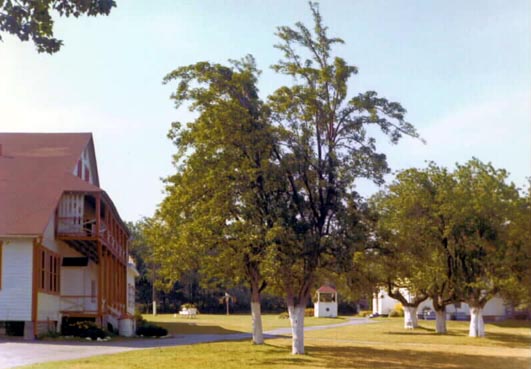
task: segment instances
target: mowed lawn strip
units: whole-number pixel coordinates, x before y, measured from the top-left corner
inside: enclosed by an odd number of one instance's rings
[[[312,338],[327,339],[339,341],[347,340],[359,343],[366,343],[399,344],[399,343],[420,345],[424,344],[431,345],[454,345],[459,346],[464,345],[496,347],[531,348],[531,326],[529,321],[509,321],[486,324],[486,337],[478,338],[468,338],[469,322],[459,321],[447,321],[448,334],[440,335],[435,333],[435,321],[425,320],[419,320],[419,328],[408,330],[403,328],[403,318],[376,318],[377,324],[348,326],[339,328],[332,328],[318,332],[312,331],[304,333],[307,339]]]
[[[187,318],[178,314],[175,318],[173,314],[161,314],[156,316],[150,315],[143,315],[144,319],[168,329],[170,334],[178,335],[193,334],[220,334],[243,333],[252,333],[251,315],[228,315],[200,314],[193,318]],[[262,319],[263,323],[264,331],[280,328],[290,328],[289,319],[281,318],[277,315],[263,315]],[[343,323],[347,321],[347,317],[329,318],[325,318],[305,317],[305,326],[327,325]]]
[[[410,331],[402,329],[402,319],[379,319],[377,324],[360,325],[306,332],[307,356],[291,356],[290,351],[291,340],[287,338],[267,340],[264,346],[254,346],[248,341],[236,341],[142,350],[113,355],[108,355],[79,360],[47,363],[29,366],[23,368],[58,369],[134,369],[138,368],[169,369],[199,369],[208,368],[231,369],[251,367],[261,369],[346,368],[357,369],[410,369],[414,368],[449,369],[473,369],[496,368],[527,369],[531,368],[531,354],[530,350],[531,332],[527,322],[507,322],[487,325],[487,338],[466,338],[467,322],[449,322],[450,335],[446,336],[437,335],[431,332],[433,321],[421,321],[421,329]],[[237,324],[228,326],[236,329]]]

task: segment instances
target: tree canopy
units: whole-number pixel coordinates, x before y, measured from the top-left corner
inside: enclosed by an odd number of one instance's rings
[[[391,102],[371,91],[348,98],[348,80],[357,73],[357,68],[332,53],[332,47],[343,40],[329,37],[316,4],[310,3],[314,24],[313,32],[300,22],[294,28],[280,27],[277,32],[283,57],[273,68],[276,72],[293,77],[294,85],[279,87],[264,103],[259,99],[256,85],[258,74],[253,57],[231,62],[231,66],[202,62],[178,68],[166,76],[165,82],[179,81],[173,97],[177,107],[186,102],[199,116],[184,126],[174,122],[170,135],[179,150],[173,159],[178,173],[167,179],[167,196],[157,213],[162,225],[170,230],[168,242],[160,247],[160,259],[175,267],[176,260],[193,250],[205,272],[212,276],[216,270],[237,280],[242,276],[251,283],[251,291],[259,290],[266,284],[285,296],[293,329],[293,353],[303,353],[303,326],[304,310],[321,271],[339,272],[351,269],[354,251],[362,247],[364,235],[360,212],[360,198],[354,188],[355,180],[362,177],[382,183],[384,174],[389,171],[385,155],[378,153],[375,139],[367,132],[370,126],[378,127],[394,144],[404,135],[417,136],[415,129],[404,119],[405,111],[399,103]]]
[[[418,137],[414,127],[405,120],[405,110],[400,104],[378,96],[377,92],[369,91],[350,97],[348,92],[349,80],[358,72],[357,68],[333,53],[333,46],[344,42],[340,38],[328,36],[327,28],[323,23],[317,4],[309,3],[315,24],[312,31],[300,22],[293,27],[279,27],[277,34],[281,42],[275,46],[283,52],[283,57],[272,69],[293,78],[294,84],[277,89],[269,98],[268,102],[272,112],[272,120],[280,132],[273,158],[279,165],[287,182],[284,206],[273,233],[276,244],[274,259],[279,272],[275,274],[285,293],[293,324],[298,328],[308,299],[320,268],[351,268],[353,252],[361,246],[363,237],[359,211],[359,197],[354,187],[356,179],[367,178],[379,184],[383,182],[383,175],[389,171],[385,155],[378,152],[375,139],[370,133],[369,127],[376,127],[395,144],[404,135]],[[293,353],[303,353],[303,332],[294,330]]]
[[[385,194],[378,197],[377,202],[379,211],[379,238],[385,251],[382,260],[388,261],[387,274],[391,280],[400,281],[410,290],[417,294],[428,294],[432,299],[438,320],[437,329],[440,334],[446,331],[444,322],[445,306],[450,303],[464,301],[470,306],[473,315],[477,310],[478,325],[471,326],[471,335],[482,335],[481,310],[489,299],[499,294],[522,300],[525,296],[522,290],[526,274],[523,265],[530,262],[525,250],[530,246],[521,227],[530,216],[526,211],[526,202],[514,185],[507,183],[507,172],[473,159],[451,171],[431,163],[426,169],[411,169],[400,172]]]
[[[54,33],[54,21],[52,15],[54,11],[60,16],[76,18],[83,15],[89,16],[108,15],[112,9],[116,4],[114,0],[0,0],[0,31],[9,33],[15,35],[22,41],[33,41],[39,53],[44,52],[51,54],[58,52],[63,44],[62,40],[55,38]]]
[[[190,109],[199,113],[198,118],[184,126],[174,122],[170,135],[179,150],[173,159],[178,173],[166,179],[168,195],[159,209],[158,216],[170,229],[171,241],[158,247],[162,260],[189,263],[192,258],[199,259],[200,270],[207,279],[233,283],[248,282],[252,296],[253,321],[256,328],[253,332],[253,343],[263,343],[260,313],[260,293],[266,285],[263,275],[261,262],[267,249],[266,233],[271,226],[278,184],[270,180],[275,173],[270,162],[273,142],[268,110],[259,98],[256,84],[258,73],[254,60],[250,55],[238,61],[232,61],[230,66],[202,62],[176,69],[165,77],[165,83],[179,81],[176,92],[172,96],[177,106],[188,102]],[[190,259],[184,262],[184,255]]]

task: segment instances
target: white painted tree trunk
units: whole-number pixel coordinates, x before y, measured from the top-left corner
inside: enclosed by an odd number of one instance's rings
[[[482,308],[478,307],[470,307],[470,312],[471,316],[469,334],[470,337],[481,337],[485,336],[484,323],[482,313]]]
[[[418,322],[417,307],[413,307],[413,309],[411,313],[412,315],[411,320],[412,318],[413,328],[418,328],[419,325]]]
[[[408,306],[404,306],[404,328],[408,329],[412,329],[418,327],[417,311],[417,307]]]
[[[296,305],[298,306],[288,306],[288,310],[290,321],[292,333],[292,354],[296,355],[299,354],[304,354],[304,318],[305,306]]]
[[[251,302],[252,326],[252,340],[253,344],[264,344],[263,330],[261,314],[261,307],[259,302]]]
[[[436,318],[436,333],[442,334],[446,334],[447,333],[446,320],[446,312],[445,310],[439,311],[435,310]]]

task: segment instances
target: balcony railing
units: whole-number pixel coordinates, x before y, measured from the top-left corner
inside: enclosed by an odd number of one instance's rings
[[[82,217],[57,217],[57,231],[58,235],[72,236],[95,237],[96,235],[95,219],[86,219]]]
[[[97,297],[89,295],[60,295],[60,307],[62,312],[69,313],[74,313],[97,314]]]
[[[124,245],[121,245],[111,231],[110,233],[109,227],[105,221],[101,221],[99,235],[96,232],[96,219],[88,219],[81,217],[57,217],[57,233],[59,237],[99,237],[102,242],[110,249],[123,257],[125,254],[125,250]]]

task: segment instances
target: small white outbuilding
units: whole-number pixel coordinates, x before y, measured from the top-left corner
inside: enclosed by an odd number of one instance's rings
[[[336,289],[330,286],[321,286],[316,292],[316,301],[314,304],[314,317],[338,317],[338,310],[337,293]]]

